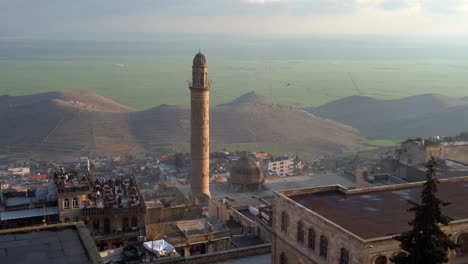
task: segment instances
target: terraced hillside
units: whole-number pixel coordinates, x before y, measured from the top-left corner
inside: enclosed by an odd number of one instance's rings
[[[438,94],[424,94],[393,100],[378,100],[370,97],[360,96],[353,96],[334,101],[316,108],[305,109],[316,115],[355,127],[367,136],[376,138],[399,139],[421,136],[427,137],[434,136],[448,136],[457,134],[464,130],[468,130],[468,116],[464,115],[468,110],[468,101]]]
[[[190,136],[190,115],[188,106],[164,105],[142,111],[136,111],[90,92],[67,92],[65,93],[50,93],[26,96],[0,98],[0,120],[2,128],[0,132],[0,151],[12,156],[29,157],[46,156],[52,158],[81,155],[97,155],[119,153],[132,153],[146,151],[155,151],[162,148],[170,148],[177,145],[188,145]],[[276,143],[300,145],[312,152],[325,153],[337,153],[357,147],[363,139],[357,130],[337,122],[320,118],[301,109],[273,103],[257,93],[252,92],[242,96],[227,104],[211,107],[211,144]]]

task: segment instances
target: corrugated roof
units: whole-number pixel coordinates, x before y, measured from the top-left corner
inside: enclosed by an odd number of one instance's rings
[[[42,208],[26,209],[22,210],[18,210],[6,211],[0,212],[0,220],[9,220],[22,218],[26,218],[46,215],[50,215],[59,214],[58,207],[47,207],[46,209]]]

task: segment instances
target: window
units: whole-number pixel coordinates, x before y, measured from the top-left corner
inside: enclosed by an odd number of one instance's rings
[[[69,209],[70,207],[69,203],[69,199],[67,198],[65,198],[63,202],[63,208],[65,209]]]
[[[313,251],[315,251],[315,241],[316,237],[315,232],[312,228],[309,228],[308,233],[308,248],[312,250]]]
[[[133,227],[137,227],[138,225],[138,221],[137,216],[136,218],[135,216],[131,218],[131,226]]]
[[[375,260],[374,264],[387,264],[387,258],[385,256],[381,256],[379,257]]]
[[[457,240],[457,244],[461,247],[458,248],[458,254],[456,255],[464,255],[468,253],[468,234],[466,233],[460,234]]]
[[[284,252],[282,254],[281,252],[280,259],[280,264],[288,264],[288,261],[286,256]]]
[[[341,248],[340,251],[340,262],[338,263],[343,264],[349,264],[349,253],[345,248]]]
[[[304,232],[305,232],[303,223],[302,222],[298,222],[297,225],[297,241],[301,243],[302,245],[304,242]]]
[[[72,201],[73,208],[78,208],[79,206],[79,202],[78,198],[73,198],[73,203]]]
[[[289,219],[287,214],[284,212],[283,211],[281,218],[281,229],[283,232],[287,232]]]
[[[124,230],[129,227],[129,221],[128,217],[124,217],[123,220],[122,225],[122,229],[124,229]]]
[[[97,220],[94,220],[93,223],[93,227],[94,231],[99,231],[100,226],[100,222],[97,218]]]
[[[70,222],[70,219],[69,218],[65,218],[64,222],[66,223]]]
[[[328,242],[327,238],[326,238],[323,236],[321,236],[320,239],[320,256],[326,258],[327,258]]]
[[[74,217],[73,220],[73,222],[78,222],[79,221],[78,217]]]

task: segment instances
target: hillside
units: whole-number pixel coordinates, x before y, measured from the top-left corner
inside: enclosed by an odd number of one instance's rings
[[[468,106],[468,102],[458,99],[438,94],[424,94],[393,100],[379,100],[369,97],[353,96],[334,101],[311,110],[315,115],[337,121],[354,127],[360,130],[365,135],[376,138],[386,138],[397,139],[420,136],[447,135],[457,134],[462,129],[468,128],[468,125],[459,124],[459,120],[450,118],[449,113],[461,111]],[[440,124],[446,124],[442,127],[438,127]]]
[[[21,157],[36,157],[45,155],[52,158],[81,155],[150,151],[182,145],[188,145],[190,136],[190,115],[188,106],[163,105],[142,111],[136,111],[103,97],[87,92],[65,92],[13,97],[13,96],[0,97],[0,121],[3,127],[0,131],[0,145],[4,146],[0,152]],[[249,143],[296,144],[317,153],[336,153],[356,147],[363,139],[357,130],[337,122],[320,118],[303,110],[289,106],[272,103],[259,94],[251,92],[240,97],[229,103],[211,108],[211,144],[238,144]]]

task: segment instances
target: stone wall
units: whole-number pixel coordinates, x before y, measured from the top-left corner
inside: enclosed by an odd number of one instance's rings
[[[362,240],[319,215],[307,209],[301,205],[284,196],[275,193],[275,201],[273,209],[273,231],[276,235],[273,239],[273,246],[272,250],[273,256],[273,264],[278,264],[281,253],[286,255],[288,259],[288,263],[316,263],[320,264],[331,263],[339,263],[340,251],[342,247],[349,251],[349,263],[356,264],[360,264],[364,263],[362,253],[365,246]],[[320,240],[320,236],[324,236],[328,242],[327,256],[326,258],[319,255]],[[304,239],[303,244],[297,240],[297,224],[300,220],[305,226]],[[315,248],[311,250],[308,246],[308,239],[309,227],[315,231]],[[289,221],[287,232],[281,231],[281,218],[283,211],[287,214]]]
[[[202,209],[201,205],[189,206],[182,206],[173,207],[151,208],[147,208],[146,219],[146,224],[152,224],[182,220],[189,220],[197,218],[202,215]]]
[[[254,246],[223,251],[200,255],[185,257],[162,259],[156,261],[151,263],[158,264],[200,264],[216,262],[228,260],[243,257],[256,255],[267,254],[271,252],[271,244],[263,244]]]

